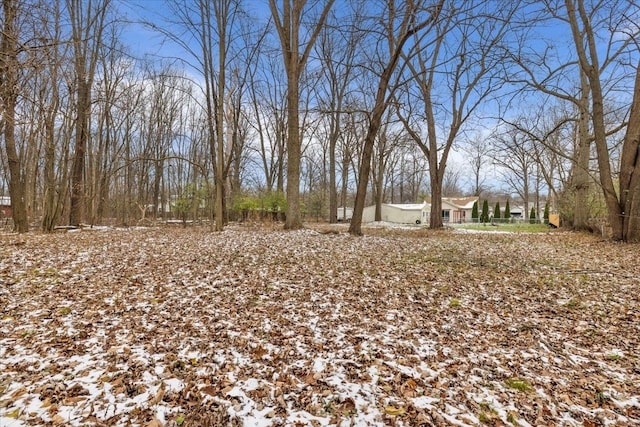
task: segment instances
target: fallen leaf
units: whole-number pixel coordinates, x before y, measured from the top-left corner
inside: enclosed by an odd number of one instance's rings
[[[54,424],[55,425],[61,425],[66,423],[64,422],[66,422],[64,418],[58,414],[57,414],[52,417],[52,421]]]
[[[395,416],[400,416],[405,415],[406,411],[405,409],[401,407],[397,407],[389,405],[390,406],[385,406],[385,411],[388,415]]]
[[[149,423],[147,423],[145,427],[164,427],[164,425],[158,419],[154,417]]]
[[[210,396],[217,396],[216,388],[215,388],[211,386],[206,386],[199,390],[202,392]]]
[[[12,411],[8,412],[5,414],[3,415],[9,418],[13,418],[16,419],[19,417],[20,413],[20,409],[17,408]]]

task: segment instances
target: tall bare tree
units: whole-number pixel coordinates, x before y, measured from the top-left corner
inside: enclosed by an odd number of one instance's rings
[[[624,141],[620,163],[620,204],[622,212],[622,239],[629,242],[636,242],[640,241],[640,62],[637,67],[633,98],[629,116],[629,122]]]
[[[299,105],[300,95],[300,79],[318,35],[323,27],[328,14],[335,0],[325,0],[317,19],[310,23],[309,37],[306,41],[300,39],[303,20],[307,0],[282,0],[281,8],[276,4],[276,0],[268,0],[274,22],[280,41],[285,69],[287,76],[287,198],[285,229],[295,230],[302,227],[302,218],[300,208],[300,164],[302,152]]]
[[[239,119],[239,112],[229,110],[239,106],[237,96],[234,102],[229,102],[234,94],[230,92],[230,88],[243,85],[248,76],[235,71],[227,75],[227,70],[238,68],[232,65],[231,58],[240,51],[249,47],[243,44],[241,20],[243,13],[240,0],[199,0],[195,2],[184,0],[172,0],[170,4],[172,15],[168,20],[166,27],[160,28],[152,22],[148,24],[185,51],[186,55],[182,61],[202,75],[204,81],[202,106],[206,113],[207,136],[214,176],[215,190],[214,206],[215,230],[222,231],[226,220],[226,193],[228,175],[233,159],[238,153],[238,147],[230,146],[228,142],[237,143],[241,140],[228,137],[233,134],[234,120]],[[234,95],[244,93],[240,91]]]
[[[563,154],[572,161],[571,181],[565,191],[572,196],[573,200],[570,217],[565,218],[575,230],[583,230],[588,228],[589,207],[588,198],[592,182],[589,172],[591,148],[593,139],[590,133],[590,87],[585,71],[576,66],[575,58],[565,58],[557,47],[558,41],[555,37],[550,39],[532,33],[537,23],[543,23],[549,20],[566,22],[566,16],[561,10],[561,2],[552,0],[540,3],[540,10],[532,16],[526,16],[530,25],[521,27],[522,34],[519,45],[510,47],[508,55],[511,61],[504,61],[513,65],[509,67],[507,80],[512,84],[521,85],[523,93],[519,104],[530,104],[526,101],[543,94],[540,102],[546,106],[553,101],[568,103],[575,112],[566,117],[576,121],[574,143],[571,150]],[[543,46],[538,50],[531,50],[532,39],[537,41],[536,46]],[[513,126],[520,127],[510,118],[506,118]]]
[[[336,170],[337,166],[337,147],[341,132],[343,116],[349,112],[344,109],[348,94],[349,86],[356,77],[356,58],[360,35],[356,32],[336,32],[341,21],[345,17],[338,17],[335,12],[330,16],[330,20],[321,33],[317,46],[322,66],[323,81],[320,85],[323,115],[328,121],[328,166],[329,184],[329,223],[337,223],[338,198]]]
[[[47,232],[52,232],[62,212],[62,208],[66,197],[65,191],[67,179],[68,168],[64,161],[65,156],[63,154],[68,147],[58,147],[62,130],[69,127],[65,124],[57,125],[57,119],[62,111],[64,95],[61,84],[68,45],[60,43],[62,38],[61,17],[62,10],[61,0],[56,0],[50,3],[50,9],[42,11],[49,16],[40,16],[40,26],[43,38],[50,42],[42,48],[43,64],[41,82],[42,86],[38,93],[40,113],[40,123],[43,128],[44,140],[43,198],[42,221],[42,229]]]
[[[462,152],[466,155],[467,162],[471,168],[473,177],[471,193],[475,196],[480,196],[485,187],[486,178],[483,169],[487,164],[488,156],[491,150],[487,140],[479,134],[476,134],[466,141],[466,142],[461,148]]]
[[[379,25],[382,20],[384,26],[381,37],[386,45],[386,50],[378,59],[383,69],[379,71],[375,98],[363,146],[362,155],[358,176],[358,185],[353,214],[349,230],[352,235],[361,235],[362,218],[371,166],[371,161],[375,140],[382,124],[383,115],[394,98],[394,94],[398,84],[391,80],[403,56],[409,59],[422,49],[420,33],[424,30],[434,25],[438,20],[444,1],[431,2],[412,0],[397,3],[393,0],[387,0],[381,9],[381,15],[375,19],[375,25]],[[410,47],[411,53],[406,55],[404,50],[407,43],[414,35],[418,41]]]
[[[91,93],[103,35],[107,24],[106,18],[109,5],[111,0],[97,0],[88,3],[82,0],[66,0],[67,9],[70,16],[74,57],[75,84],[76,98],[75,145],[71,179],[71,196],[69,225],[78,225],[82,222],[84,213],[85,177],[85,167],[87,144],[90,137]]]
[[[509,34],[512,15],[518,8],[518,1],[507,4],[480,0],[465,2],[463,8],[454,2],[447,2],[441,20],[432,37],[430,50],[418,52],[414,59],[407,62],[414,85],[408,86],[402,99],[404,108],[399,109],[399,115],[407,131],[421,149],[429,162],[431,197],[430,228],[439,228],[443,226],[441,197],[443,181],[451,149],[468,121],[487,99],[499,90],[499,68],[502,58],[496,51]]]
[[[516,192],[523,202],[523,215],[526,220],[529,215],[529,204],[536,163],[533,146],[533,142],[528,134],[513,126],[506,128],[496,132],[492,139],[492,145],[494,161],[501,171],[502,177],[508,186]]]
[[[612,173],[605,116],[605,95],[602,82],[602,71],[615,55],[607,56],[604,63],[600,62],[595,30],[593,22],[595,17],[600,11],[596,8],[588,11],[583,0],[565,0],[564,3],[580,67],[586,76],[591,94],[591,123],[596,151],[599,171],[599,179],[607,209],[612,238],[616,240],[640,240],[639,228],[629,229],[629,225],[637,224],[637,220],[631,220],[628,208],[635,212],[634,199],[638,192],[634,185],[638,180],[633,176],[640,173],[640,165],[637,159],[637,129],[635,124],[628,127],[624,144],[619,193],[618,194]],[[635,29],[634,34],[625,34],[622,44],[617,46],[612,43],[609,48],[617,53],[626,51],[628,45],[632,44],[639,32]],[[637,16],[638,5],[629,5],[633,9],[630,13],[617,2],[610,9],[611,14],[604,17],[607,23],[615,12],[621,12],[626,16]],[[631,110],[635,118],[638,117],[637,97],[635,92]],[[612,35],[622,30],[612,27]]]
[[[251,103],[253,108],[252,126],[257,134],[257,145],[253,148],[258,154],[260,167],[264,176],[264,186],[267,193],[274,192],[284,192],[284,176],[286,144],[286,82],[281,81],[280,76],[284,74],[281,70],[282,65],[272,57],[262,58],[262,68],[253,68],[249,74],[249,86]]]
[[[16,148],[16,108],[18,100],[20,86],[19,81],[19,74],[22,66],[19,60],[19,14],[24,13],[19,0],[3,0],[3,23],[0,44],[0,98],[2,102],[2,130],[9,173],[8,181],[13,213],[13,218],[15,231],[23,233],[28,231],[29,226],[25,201],[26,188],[22,173],[21,159]]]

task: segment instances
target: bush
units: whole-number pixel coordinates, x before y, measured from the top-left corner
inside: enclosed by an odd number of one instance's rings
[[[286,199],[283,192],[278,191],[276,192],[268,192],[257,195],[253,194],[247,194],[241,197],[237,198],[233,205],[233,209],[241,215],[242,220],[246,220],[253,216],[256,216],[262,219],[270,219],[277,221],[283,218],[286,208]]]
[[[489,210],[488,201],[485,199],[483,203],[482,213],[481,215],[480,222],[485,223],[489,222]]]
[[[504,211],[504,213],[503,217],[506,219],[507,219],[511,218],[510,205],[509,200],[507,200],[506,203]]]
[[[187,217],[192,217],[193,220],[197,220],[198,210],[207,197],[207,192],[205,187],[201,185],[199,186],[193,183],[188,183],[177,199],[172,202],[171,210],[177,217],[183,221],[183,225],[186,225]]]
[[[495,205],[493,218],[496,219],[500,219],[501,217],[500,207],[500,203],[498,202],[496,202],[496,205]]]
[[[478,222],[479,215],[478,208],[478,201],[475,201],[472,208],[472,213],[471,218],[472,216],[472,222]]]
[[[532,207],[530,213],[529,219],[531,224],[535,224],[536,222],[536,214],[535,209],[536,208]]]

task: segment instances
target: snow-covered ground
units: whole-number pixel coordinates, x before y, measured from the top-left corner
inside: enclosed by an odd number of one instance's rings
[[[202,229],[105,229],[53,235],[29,234],[16,245],[14,239],[0,240],[0,427],[37,425],[238,426],[358,426],[475,425],[563,426],[640,425],[640,271],[638,246],[613,244],[569,233],[532,235],[435,233],[425,230],[368,229],[365,238],[307,230],[293,232],[234,226],[219,234]]]

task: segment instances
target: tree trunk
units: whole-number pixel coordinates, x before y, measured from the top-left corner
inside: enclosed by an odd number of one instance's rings
[[[431,198],[430,223],[430,228],[434,229],[443,228],[442,202],[442,180],[438,180],[437,176],[437,172],[433,173],[430,168],[431,182]]]
[[[329,223],[333,224],[337,223],[337,211],[338,207],[337,196],[336,173],[336,152],[337,142],[339,135],[339,118],[335,118],[332,124],[333,128],[330,136],[329,147]],[[336,115],[340,113],[332,113]]]
[[[623,216],[611,172],[610,157],[608,149],[605,124],[604,102],[600,78],[600,66],[598,58],[595,37],[589,18],[585,10],[583,0],[577,0],[578,10],[583,26],[583,31],[580,31],[576,15],[576,10],[573,0],[565,0],[566,7],[581,68],[588,78],[589,84],[591,90],[592,118],[593,131],[599,169],[600,181],[607,209],[608,218],[611,229],[611,239],[618,240],[623,240]],[[582,43],[586,41],[587,47]]]
[[[76,89],[75,147],[72,167],[69,224],[76,226],[82,222],[84,213],[85,173],[85,158],[89,136],[89,125],[91,102],[91,90],[103,32],[105,28],[104,23],[107,7],[110,0],[102,0],[97,4],[86,4],[79,0],[67,1],[72,27],[72,36],[74,56],[74,66]],[[85,14],[84,7],[88,8]]]
[[[382,210],[383,196],[384,174],[384,165],[385,161],[384,154],[385,154],[384,145],[381,140],[379,143],[381,146],[379,150],[378,155],[377,175],[375,175],[375,181],[374,186],[375,190],[374,194],[375,196],[375,221],[382,221]],[[382,135],[381,138],[385,138]]]
[[[574,168],[572,178],[572,187],[575,192],[574,212],[572,225],[574,230],[585,230],[589,228],[587,223],[589,215],[588,196],[590,187],[589,164],[590,159],[591,139],[589,133],[589,98],[590,92],[588,79],[584,72],[580,69],[581,90],[581,94],[579,102],[580,109],[579,114],[578,131],[577,152],[574,158]]]
[[[55,195],[56,184],[55,179],[55,163],[56,159],[55,150],[55,136],[54,121],[52,116],[47,115],[45,119],[45,153],[44,176],[44,207],[43,212],[42,227],[44,231],[49,232],[53,231],[57,219],[58,213]]]
[[[222,231],[225,223],[225,189],[226,185],[225,162],[225,138],[226,136],[224,131],[225,119],[226,74],[225,73],[227,41],[226,37],[228,5],[224,5],[221,9],[214,7],[218,30],[218,78],[215,92],[217,96],[216,100],[215,119],[217,147],[216,159],[217,165],[215,169],[215,186],[216,190],[215,209],[215,231]],[[211,38],[208,36],[208,45],[210,48],[209,61],[214,54],[211,48]],[[213,74],[213,68],[209,71]],[[229,122],[226,126],[230,126]]]
[[[357,236],[362,235],[361,227],[369,177],[374,144],[376,135],[381,126],[383,113],[386,108],[384,101],[384,97],[391,72],[389,71],[387,79],[381,79],[381,84],[379,85],[377,99],[365,139],[358,176],[358,180],[357,191],[354,206],[352,220],[349,229],[349,233]]]
[[[76,68],[77,78],[77,89],[75,135],[75,146],[71,180],[71,199],[69,225],[77,226],[82,222],[84,210],[84,175],[88,125],[89,90],[85,75],[84,64],[77,64]]]
[[[523,186],[523,202],[524,208],[523,206],[524,211],[523,213],[525,221],[526,220],[528,220],[530,211],[529,208],[529,177],[528,173],[524,173]]]
[[[287,100],[288,104],[287,109],[288,113],[287,142],[287,169],[286,174],[287,178],[286,193],[286,215],[284,228],[288,230],[294,230],[302,228],[302,221],[300,209],[300,172],[301,148],[299,118],[299,83],[298,78],[299,72],[296,70],[289,73],[288,78],[288,91]],[[297,54],[295,60],[297,65]],[[295,67],[295,65],[290,65],[290,67]]]
[[[18,10],[17,6],[13,0],[3,0],[4,26],[1,37],[2,41],[1,52],[3,58],[0,62],[0,93],[4,106],[2,113],[3,125],[3,133],[9,171],[9,191],[13,214],[14,230],[20,233],[27,232],[29,227],[25,202],[26,185],[21,175],[21,166],[15,143],[15,119],[18,87],[18,69],[19,65],[17,51],[17,40],[18,36],[15,21]]]
[[[286,194],[287,204],[286,208],[285,229],[294,230],[302,228],[302,221],[300,209],[300,173],[301,141],[299,117],[299,80],[313,46],[335,0],[327,0],[322,9],[321,15],[312,28],[304,51],[300,54],[300,30],[305,0],[283,0],[282,16],[276,6],[276,0],[269,0],[269,5],[280,40],[288,84],[287,101],[288,120],[287,127],[287,183]]]
[[[621,157],[620,168],[620,187],[621,191],[620,204],[622,208],[623,228],[623,240],[630,242],[640,242],[640,62],[636,71],[636,76],[633,99]]]

